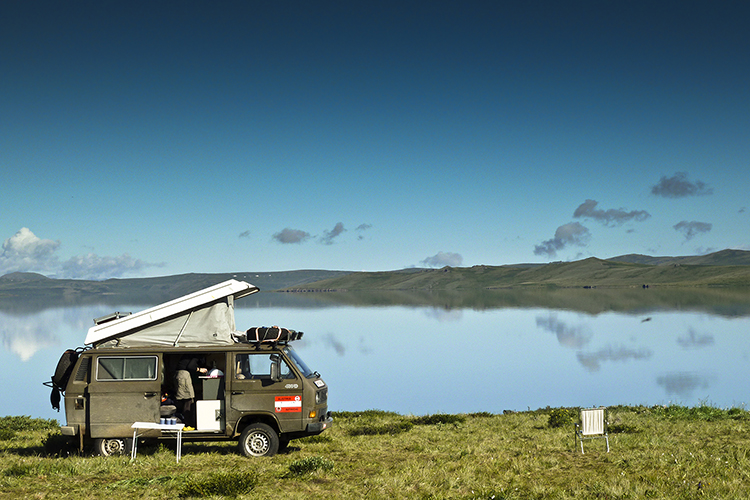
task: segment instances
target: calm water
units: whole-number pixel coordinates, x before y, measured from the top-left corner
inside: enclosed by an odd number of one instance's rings
[[[366,295],[318,294],[303,296],[263,293],[238,301],[236,316],[238,329],[275,324],[306,332],[296,347],[310,367],[319,371],[330,386],[329,403],[331,410],[384,409],[406,414],[450,413],[533,409],[548,406],[571,406],[678,403],[688,405],[744,406],[749,399],[747,386],[750,370],[750,294],[721,292],[587,291],[557,292],[487,292],[483,294],[388,294]],[[139,311],[154,304],[16,305],[0,302],[0,360],[6,372],[0,387],[0,414],[64,419],[49,405],[49,390],[40,384],[49,379],[63,350],[81,345],[93,318],[115,311]]]

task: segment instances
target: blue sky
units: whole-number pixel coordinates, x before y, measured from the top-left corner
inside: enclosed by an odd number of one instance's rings
[[[2,189],[0,273],[32,271],[55,277],[94,278],[153,276],[193,272],[277,271],[295,269],[391,270],[414,266],[472,266],[614,257],[621,254],[690,255],[730,248],[750,249],[750,4],[743,1],[396,2],[272,1],[8,1],[0,3],[0,157]]]

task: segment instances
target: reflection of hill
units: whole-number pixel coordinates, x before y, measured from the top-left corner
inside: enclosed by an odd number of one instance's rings
[[[113,279],[102,281],[51,279],[34,273],[13,273],[0,277],[0,310],[8,312],[21,313],[53,307],[65,307],[92,304],[107,304],[115,307],[123,304],[148,306],[162,303],[233,278],[247,281],[264,290],[273,290],[312,282],[347,273],[340,271],[303,270],[285,272],[257,273],[188,274],[150,278],[128,279]]]
[[[437,307],[447,309],[472,309],[477,310],[507,308],[540,308],[578,311],[589,314],[597,314],[611,311],[632,314],[644,314],[655,311],[668,310],[701,312],[730,317],[750,315],[750,288],[740,288],[598,289],[550,289],[529,288],[525,289],[508,289],[461,291],[366,291],[315,293],[295,293],[290,295],[308,297],[317,304],[360,306],[394,306]],[[297,304],[304,307],[304,300]]]

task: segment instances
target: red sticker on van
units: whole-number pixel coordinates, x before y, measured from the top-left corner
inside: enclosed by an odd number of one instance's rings
[[[277,413],[288,412],[302,412],[302,405],[301,396],[275,396],[275,410]]]

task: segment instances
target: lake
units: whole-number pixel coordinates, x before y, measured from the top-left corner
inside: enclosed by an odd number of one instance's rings
[[[312,369],[320,372],[330,388],[329,409],[336,411],[379,409],[408,414],[491,412],[569,406],[682,404],[692,406],[704,403],[722,407],[744,406],[748,400],[747,380],[750,373],[750,291],[719,289],[661,290],[653,289],[577,290],[491,290],[468,293],[261,293],[239,300],[235,313],[238,330],[258,326],[278,325],[306,332],[294,346]],[[51,408],[48,389],[41,384],[49,379],[63,350],[81,346],[93,319],[115,311],[137,312],[156,304],[118,304],[116,298],[106,298],[106,303],[56,304],[0,301],[0,360],[6,372],[0,390],[0,414],[65,419]]]

